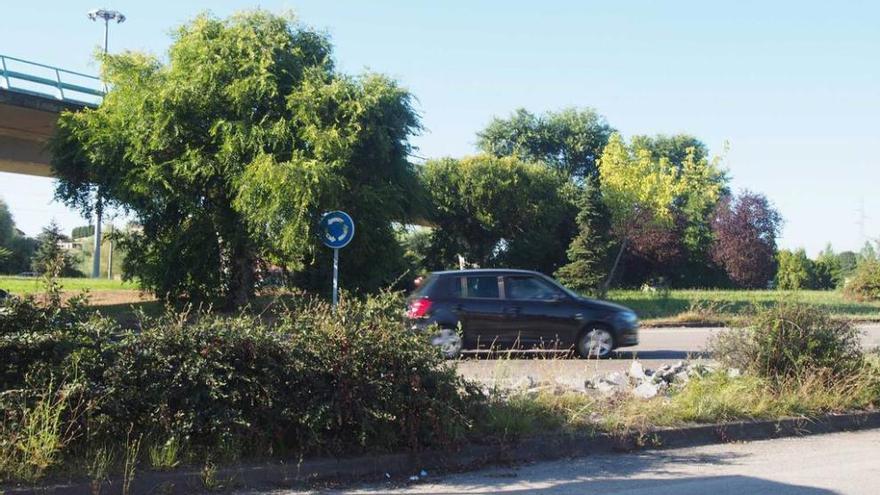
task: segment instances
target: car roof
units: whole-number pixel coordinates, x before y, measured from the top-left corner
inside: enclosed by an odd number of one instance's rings
[[[442,276],[455,275],[505,275],[509,274],[532,275],[544,275],[540,273],[533,271],[517,269],[502,269],[494,268],[492,269],[473,269],[440,271],[432,272],[432,275]]]

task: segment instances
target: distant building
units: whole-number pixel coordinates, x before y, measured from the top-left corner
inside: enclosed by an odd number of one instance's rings
[[[67,251],[74,250],[82,250],[83,246],[82,242],[74,240],[74,241],[61,240],[57,242],[58,247],[62,249]]]

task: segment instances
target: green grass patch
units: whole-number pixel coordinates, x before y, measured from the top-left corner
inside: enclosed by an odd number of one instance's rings
[[[58,278],[57,281],[63,291],[77,291],[88,290],[91,292],[96,292],[114,290],[126,290],[137,291],[138,288],[135,282],[124,282],[120,280],[97,279],[87,278]],[[41,277],[0,276],[0,288],[17,295],[39,294],[45,291],[45,280]]]
[[[703,323],[723,325],[737,323],[754,313],[756,309],[768,307],[780,302],[797,302],[804,303],[827,312],[834,317],[851,319],[859,321],[880,321],[880,302],[858,302],[845,299],[841,291],[812,291],[808,290],[792,291],[766,290],[678,290],[652,293],[634,290],[614,290],[609,293],[609,300],[630,307],[638,313],[645,325]]]

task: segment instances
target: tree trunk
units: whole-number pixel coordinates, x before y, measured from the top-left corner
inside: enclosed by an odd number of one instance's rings
[[[230,288],[227,298],[226,309],[236,309],[249,303],[253,297],[254,293],[255,282],[254,257],[247,246],[238,246],[233,251],[233,258],[230,265],[231,272],[230,277]]]
[[[627,238],[624,237],[617,254],[609,274],[603,286],[603,292],[607,293],[610,288],[612,282],[616,273],[616,271],[623,253],[627,245]]]

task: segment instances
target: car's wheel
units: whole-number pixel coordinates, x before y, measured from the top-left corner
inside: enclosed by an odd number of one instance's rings
[[[456,330],[450,329],[442,329],[432,338],[431,343],[439,347],[444,357],[448,359],[455,359],[461,354],[462,346],[462,339]]]
[[[611,353],[614,348],[614,338],[611,332],[604,327],[589,327],[580,337],[577,344],[577,352],[583,358],[596,358],[600,359],[607,358]]]

